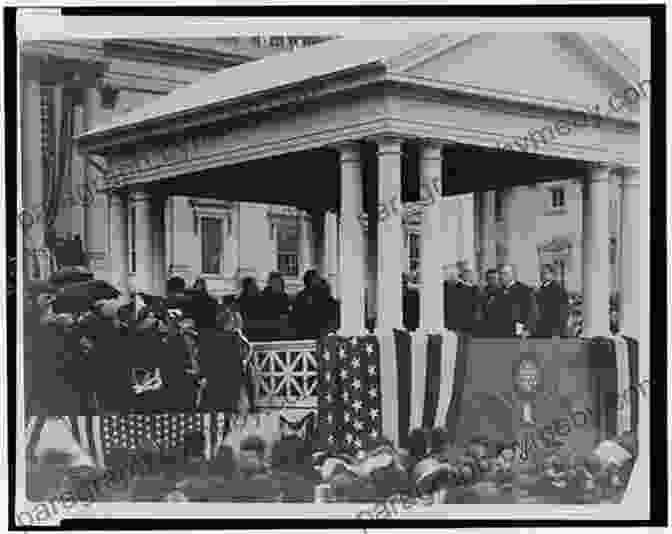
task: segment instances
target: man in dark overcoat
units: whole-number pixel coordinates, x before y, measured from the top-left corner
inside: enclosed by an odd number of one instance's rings
[[[567,336],[567,329],[569,310],[569,296],[567,292],[557,280],[555,270],[553,266],[547,264],[542,267],[542,282],[535,295],[538,308],[539,315],[535,331],[536,337],[552,337],[556,336],[563,337]]]
[[[537,314],[534,292],[532,288],[516,280],[514,268],[510,265],[503,265],[500,269],[499,275],[500,281],[500,287],[497,291],[489,309],[488,328],[491,337],[514,337],[519,336],[524,332],[534,332]]]

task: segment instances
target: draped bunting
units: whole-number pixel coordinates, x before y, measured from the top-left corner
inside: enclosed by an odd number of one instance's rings
[[[70,177],[72,172],[72,159],[74,128],[74,106],[76,102],[75,89],[54,87],[41,87],[42,120],[42,163],[44,190],[43,204],[44,212],[45,238],[46,244],[52,253],[52,258],[55,258],[55,233],[54,228],[62,200],[65,177]],[[51,265],[53,271],[59,265]],[[45,277],[49,273],[41,273]]]

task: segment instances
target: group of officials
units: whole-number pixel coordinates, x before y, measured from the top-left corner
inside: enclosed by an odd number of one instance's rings
[[[566,337],[568,332],[569,306],[569,295],[557,280],[553,265],[544,265],[542,269],[542,281],[536,289],[516,280],[515,271],[511,265],[504,265],[498,269],[489,269],[486,274],[483,286],[476,285],[474,271],[467,263],[460,263],[458,272],[448,276],[443,285],[444,297],[444,325],[447,329],[464,332],[480,337],[502,338],[523,336],[546,337]],[[404,283],[404,320],[406,329],[414,330],[418,327],[419,305],[417,291]]]

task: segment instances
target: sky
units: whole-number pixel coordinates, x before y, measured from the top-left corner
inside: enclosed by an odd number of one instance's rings
[[[505,19],[485,18],[475,19],[407,18],[379,18],[369,17],[362,19],[341,17],[317,18],[312,17],[276,19],[257,17],[250,19],[241,18],[152,17],[154,23],[148,24],[148,17],[61,17],[58,10],[26,10],[21,11],[17,18],[17,28],[20,39],[111,38],[129,37],[146,39],[161,37],[222,37],[235,34],[297,34],[301,35],[338,34],[352,38],[393,37],[414,37],[418,34],[435,34],[444,32],[483,31],[574,31],[582,33],[599,33],[608,38],[636,63],[646,71],[650,56],[649,22],[644,19],[563,19],[509,18]],[[263,16],[263,9],[259,9],[258,13]],[[511,10],[514,18],[517,11]]]

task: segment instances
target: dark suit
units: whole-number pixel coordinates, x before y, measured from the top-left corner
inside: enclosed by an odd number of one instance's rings
[[[493,318],[492,305],[499,288],[495,287],[486,286],[478,291],[478,318],[477,335],[484,337],[491,337],[489,325],[492,325]]]
[[[536,322],[536,306],[533,289],[526,285],[519,282],[515,282],[507,287],[500,287],[492,300],[489,312],[487,329],[490,337],[516,337],[515,327],[516,322],[524,324],[527,330],[534,331]]]
[[[569,311],[569,296],[559,283],[555,281],[543,284],[536,292],[535,296],[538,308],[539,316],[536,326],[535,335],[539,337],[566,336],[567,326]]]
[[[404,287],[402,291],[403,297],[403,325],[406,330],[413,331],[417,329],[419,325],[420,306],[419,297],[419,293],[416,288]]]
[[[458,279],[456,283],[444,282],[444,326],[450,330],[469,332],[473,332],[477,323],[479,306],[479,291],[477,286],[469,285]]]

